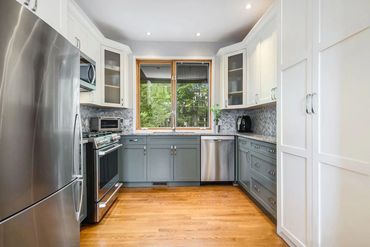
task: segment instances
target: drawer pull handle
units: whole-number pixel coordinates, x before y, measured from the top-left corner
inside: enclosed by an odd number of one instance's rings
[[[273,176],[275,176],[276,172],[273,168],[272,171],[271,169],[268,173]]]
[[[146,147],[146,146],[143,147],[144,155],[145,157],[146,155],[146,150],[147,152]]]
[[[133,142],[138,142],[138,139],[131,139],[128,141]]]
[[[260,190],[257,185],[254,185],[254,189],[259,193],[260,193]]]
[[[269,200],[270,204],[274,207],[276,206],[276,200],[275,202],[274,198],[270,197]]]

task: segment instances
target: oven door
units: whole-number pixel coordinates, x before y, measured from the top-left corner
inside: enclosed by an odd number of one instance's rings
[[[95,192],[96,190],[95,201],[99,202],[110,189],[119,181],[118,168],[118,160],[120,148],[122,147],[122,144],[116,143],[109,146],[95,151],[96,166],[95,168],[96,180],[95,187],[96,185]]]

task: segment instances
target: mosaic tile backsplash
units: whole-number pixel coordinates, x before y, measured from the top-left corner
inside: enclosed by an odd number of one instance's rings
[[[123,118],[123,133],[132,133],[133,131],[134,126],[133,115],[133,110],[131,109],[114,109],[102,108],[90,106],[81,105],[80,107],[82,123],[83,128],[83,132],[87,132],[90,130],[89,125],[89,118],[94,117],[106,116],[107,117],[119,117]]]
[[[221,132],[236,132],[236,120],[238,116],[243,115],[250,115],[252,122],[252,129],[253,133],[260,135],[271,136],[276,136],[276,105],[272,105],[256,109],[250,110],[222,110],[220,118]],[[123,132],[126,134],[130,134],[134,132],[134,128],[133,109],[112,109],[102,108],[90,106],[81,105],[81,115],[83,127],[83,131],[89,131],[89,118],[92,117],[106,116],[111,117],[119,117],[123,118]]]
[[[265,106],[261,108],[250,110],[222,110],[221,113],[220,120],[221,132],[227,132],[232,131],[230,132],[236,131],[236,120],[238,116],[244,115],[248,115],[251,117],[252,125],[252,129],[253,133],[260,135],[271,136],[276,136],[276,105],[268,105],[270,106]]]

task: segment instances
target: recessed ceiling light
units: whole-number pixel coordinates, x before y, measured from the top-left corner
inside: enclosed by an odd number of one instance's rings
[[[198,31],[198,33],[196,33],[196,36],[199,37],[201,35]]]
[[[147,32],[146,35],[149,36],[151,35],[151,32]]]
[[[245,8],[248,10],[249,9],[251,9],[252,5],[251,4],[247,4]]]

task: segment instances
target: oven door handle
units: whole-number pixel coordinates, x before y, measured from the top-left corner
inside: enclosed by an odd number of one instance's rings
[[[98,208],[105,208],[107,205],[116,194],[122,186],[122,184],[120,183],[116,185],[116,189],[115,190],[105,202],[100,202],[98,206],[100,207]]]
[[[114,151],[118,149],[124,145],[121,144],[116,144],[118,145],[113,145],[115,146],[107,150],[101,151],[98,152],[98,155],[101,156],[105,156],[105,155]]]

